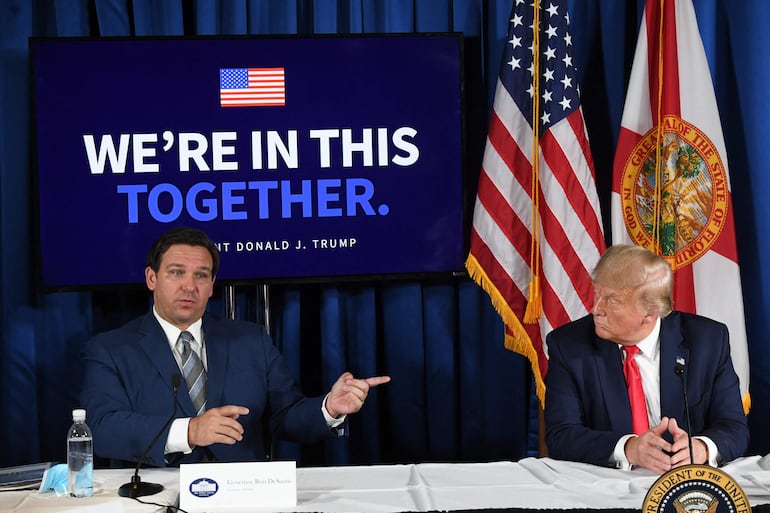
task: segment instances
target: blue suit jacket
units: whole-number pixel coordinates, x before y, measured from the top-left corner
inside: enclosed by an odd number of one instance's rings
[[[338,430],[329,430],[321,411],[322,397],[306,398],[297,386],[282,357],[262,327],[252,323],[220,319],[206,313],[201,326],[205,337],[208,372],[208,390],[207,409],[230,404],[248,407],[250,413],[237,419],[244,427],[244,440],[233,445],[214,444],[206,448],[197,448],[190,454],[163,455],[168,432],[167,428],[148,455],[145,463],[156,466],[174,465],[201,461],[206,451],[218,461],[257,461],[265,459],[263,414],[269,413],[269,424],[273,435],[289,441],[308,443],[335,436]],[[160,325],[151,312],[118,329],[98,335],[88,342],[84,351],[85,369],[82,399],[94,437],[94,452],[97,457],[136,462],[173,412],[172,375],[181,373]],[[177,417],[195,417],[195,412],[182,377],[177,397]]]
[[[607,466],[616,444],[623,435],[632,433],[630,408],[622,366],[622,356],[616,344],[596,336],[592,315],[588,315],[553,331],[547,337],[549,364],[546,380],[545,416],[547,445],[550,457]],[[747,420],[743,410],[738,379],[731,362],[728,331],[725,325],[707,318],[680,312],[673,312],[662,319],[660,335],[660,388],[661,416],[675,418],[681,428],[686,429],[687,424],[681,378],[674,372],[677,356],[685,359],[684,377],[689,405],[692,436],[705,435],[714,441],[724,462],[743,455],[749,440]]]

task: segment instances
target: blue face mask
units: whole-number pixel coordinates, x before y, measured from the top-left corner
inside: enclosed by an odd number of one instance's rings
[[[69,495],[68,486],[68,470],[66,464],[58,464],[47,469],[44,474],[42,482],[39,489],[39,493],[54,491],[57,496]]]

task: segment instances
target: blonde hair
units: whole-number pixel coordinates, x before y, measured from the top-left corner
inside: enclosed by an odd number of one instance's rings
[[[595,285],[607,286],[612,288],[629,290],[635,292],[637,296],[637,302],[645,311],[656,310],[661,318],[666,316],[673,310],[673,273],[669,264],[665,259],[641,246],[620,244],[612,246],[602,255],[593,272],[592,278]]]

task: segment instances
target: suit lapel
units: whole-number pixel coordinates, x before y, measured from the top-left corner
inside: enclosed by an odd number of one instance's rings
[[[594,357],[600,382],[600,388],[604,394],[607,411],[606,414],[609,419],[613,431],[628,433],[632,431],[630,406],[627,389],[623,372],[621,352],[615,343],[596,337]]]
[[[678,313],[673,313],[661,320],[660,345],[660,386],[661,416],[685,419],[682,380],[674,371],[677,357],[683,358],[685,362],[684,379],[686,383],[688,371],[686,366],[689,361],[689,349],[682,337]],[[686,429],[686,425],[679,424],[681,428]]]
[[[180,385],[177,395],[177,404],[183,414],[190,417],[195,416],[195,410],[189,397],[182,373],[168,344],[165,333],[151,311],[144,319],[140,327],[140,335],[138,343],[155,367],[163,382],[167,384],[168,389],[171,390],[172,376],[177,373],[180,377]]]
[[[205,342],[208,368],[208,393],[207,408],[217,407],[222,405],[222,401],[224,384],[224,378],[226,374],[227,360],[229,341],[228,337],[223,328],[223,322],[215,319],[209,316],[204,316],[202,329]]]

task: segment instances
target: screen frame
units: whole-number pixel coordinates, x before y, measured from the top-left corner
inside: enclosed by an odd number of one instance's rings
[[[44,266],[42,223],[40,212],[41,184],[38,159],[39,145],[38,136],[34,57],[38,43],[69,41],[87,42],[120,41],[204,40],[315,39],[343,39],[448,37],[457,39],[459,75],[458,79],[460,164],[460,195],[458,208],[461,212],[462,233],[457,236],[462,245],[461,252],[464,258],[468,254],[472,211],[474,198],[469,195],[469,171],[467,150],[466,115],[467,108],[465,67],[465,48],[464,35],[459,32],[426,32],[420,33],[315,34],[311,35],[226,35],[184,36],[121,36],[99,37],[29,37],[30,83],[30,97],[33,182],[33,220],[35,235],[34,267],[37,288],[43,292],[55,292],[105,289],[110,288],[132,288],[145,285],[138,282],[51,284],[44,281]],[[429,281],[467,277],[467,272],[462,261],[455,269],[436,271],[396,272],[390,273],[318,274],[299,276],[276,276],[224,279],[217,277],[217,285],[289,284],[359,283],[369,283],[404,280]],[[88,265],[87,256],[84,251],[84,265]],[[138,262],[137,266],[145,267],[143,262]],[[62,248],[63,251],[70,251],[74,248]]]

